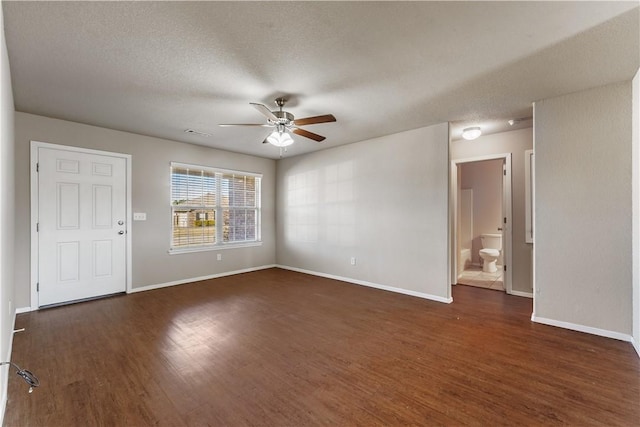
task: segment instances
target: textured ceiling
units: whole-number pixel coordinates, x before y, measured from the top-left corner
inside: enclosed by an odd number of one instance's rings
[[[506,119],[530,116],[533,101],[632,78],[640,63],[638,2],[138,2],[2,2],[16,109],[25,112],[277,159],[280,150],[262,142],[269,130],[262,128],[219,128],[218,123],[260,123],[264,120],[248,102],[261,102],[274,107],[273,100],[280,94],[291,98],[285,109],[300,117],[331,113],[337,117],[336,123],[307,126],[308,130],[328,136],[322,144],[297,136],[286,157],[451,120],[454,139],[464,126],[479,124],[490,132],[504,130]],[[188,128],[208,133],[207,137],[183,133]]]

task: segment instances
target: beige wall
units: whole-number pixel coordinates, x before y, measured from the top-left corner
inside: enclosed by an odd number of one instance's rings
[[[632,279],[633,307],[632,334],[636,351],[640,354],[640,68],[632,81],[632,204],[632,252],[633,256],[632,265]]]
[[[116,152],[132,155],[132,194],[133,212],[147,212],[147,220],[131,222],[132,242],[133,288],[142,287],[275,264],[275,161],[198,146],[22,113],[16,113],[16,164],[20,165],[16,178],[16,210],[17,216],[16,233],[21,236],[16,245],[16,303],[18,307],[30,306],[30,296],[29,191],[29,149],[31,140],[43,142]],[[168,254],[171,219],[169,207],[169,165],[172,161],[247,171],[264,174],[262,182],[262,246],[172,255]],[[223,261],[215,261],[218,252],[223,254]]]
[[[277,163],[277,261],[279,265],[390,287],[439,299],[448,299],[448,124],[440,124],[282,160]],[[356,266],[350,264],[351,256],[356,258]]]
[[[535,102],[535,264],[536,290],[533,319],[543,322],[556,322],[568,327],[585,327],[630,336],[632,332],[632,223],[631,218],[632,136],[632,87],[630,81]]]
[[[0,7],[0,131],[0,356],[4,362],[10,359],[10,353],[14,315],[15,311],[14,298],[14,231],[15,227],[14,200],[15,191],[14,184],[14,106],[9,65],[3,25],[2,8]],[[4,414],[9,367],[5,365],[0,370],[0,425]]]
[[[533,132],[532,127],[518,130],[483,136],[473,141],[460,140],[451,142],[451,160],[474,158],[488,155],[510,153],[512,154],[512,266],[512,289],[517,292],[532,293],[532,245],[525,242],[525,151],[533,148]]]
[[[473,228],[472,253],[472,263],[480,264],[479,252],[482,247],[480,236],[487,233],[496,234],[501,226],[502,212],[502,187],[503,159],[466,163],[460,164],[460,183],[461,189],[473,189]]]
[[[15,234],[29,236],[29,140],[126,153],[133,155],[133,209],[148,213],[148,221],[132,223],[135,288],[276,263],[287,266],[390,287],[447,300],[448,296],[447,202],[448,132],[446,124],[410,131],[279,161],[275,161],[21,113],[15,113],[16,203]],[[536,231],[537,273],[536,317],[630,335],[639,318],[629,297],[638,305],[637,279],[632,282],[631,157],[631,85],[629,81],[536,103]],[[213,261],[216,252],[168,256],[168,165],[170,161],[204,164],[263,173],[263,247],[224,250],[222,262]],[[3,55],[2,68],[2,204],[0,269],[2,278],[2,346],[6,350],[13,314],[5,309],[13,290],[6,282],[15,264],[15,307],[29,307],[29,240],[23,237],[15,241],[15,257],[4,247],[7,237],[13,235],[13,213],[6,209],[13,192],[13,176],[5,172],[13,167],[5,155],[15,148],[11,142],[13,110],[7,62]],[[531,292],[531,245],[524,242],[524,151],[531,148],[532,129],[523,129],[450,144],[451,160],[511,152],[513,176],[513,290]],[[598,262],[607,268],[586,268]],[[356,266],[349,265],[350,257],[357,257]],[[637,91],[632,105],[638,108]]]

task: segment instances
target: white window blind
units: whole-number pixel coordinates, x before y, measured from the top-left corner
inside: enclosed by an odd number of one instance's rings
[[[260,241],[260,193],[261,175],[244,172],[207,168],[200,166],[171,163],[171,194],[172,232],[170,250],[174,251],[189,250],[204,250],[226,245],[237,245]]]
[[[256,241],[258,237],[257,230],[257,220],[259,201],[259,193],[257,190],[260,179],[253,176],[248,176],[240,174],[230,174],[228,173],[221,176],[223,228],[223,242],[237,242]]]

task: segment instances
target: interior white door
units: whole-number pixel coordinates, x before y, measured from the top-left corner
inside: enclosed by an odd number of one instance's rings
[[[498,230],[502,237],[502,258],[503,269],[507,262],[507,246],[508,246],[506,238],[507,238],[507,227],[511,225],[507,223],[507,200],[506,193],[508,185],[507,178],[507,166],[506,159],[504,159],[502,165],[502,169],[503,173],[502,176],[501,199],[501,203],[502,207],[501,212],[502,215],[500,223],[501,224]],[[506,277],[503,276],[503,282],[505,285],[506,290]]]
[[[101,296],[126,291],[126,159],[118,157],[40,147],[38,153],[38,305],[42,306]]]
[[[513,294],[512,278],[513,280],[513,265],[512,261],[513,251],[512,238],[513,240],[513,231],[512,224],[513,220],[512,209],[512,171],[511,154],[507,154],[503,162],[502,209],[503,219],[502,217],[502,228],[503,266],[504,270],[503,279],[506,293]]]

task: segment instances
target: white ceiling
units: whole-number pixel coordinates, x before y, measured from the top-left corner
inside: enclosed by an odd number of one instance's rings
[[[278,94],[291,97],[286,109],[298,118],[329,113],[335,114],[338,122],[304,127],[328,138],[322,144],[297,136],[286,157],[448,121],[453,122],[452,137],[457,139],[463,127],[480,124],[488,133],[507,129],[506,119],[530,116],[533,101],[632,78],[640,63],[638,2],[117,2],[2,2],[16,110],[25,112],[277,159],[280,150],[262,142],[269,130],[263,128],[219,128],[218,123],[261,123],[264,119],[248,102],[263,102],[271,107]],[[183,133],[188,128],[211,134],[207,137]]]

